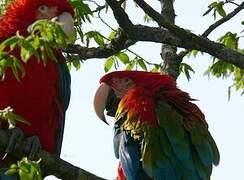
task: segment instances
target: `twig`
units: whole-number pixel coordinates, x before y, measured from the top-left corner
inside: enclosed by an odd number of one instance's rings
[[[224,17],[217,21],[213,24],[206,30],[205,31],[202,35],[203,37],[207,37],[212,31],[222,24],[226,22],[236,15],[237,14],[243,9],[244,9],[244,3],[243,1],[241,5],[240,5],[230,13]]]
[[[128,48],[126,50],[138,57],[142,59],[144,60],[142,61],[144,61],[149,65],[156,65],[158,64],[152,63],[151,63],[143,58],[143,57],[133,51]]]
[[[244,9],[244,1],[241,5],[237,5],[239,6],[230,13],[224,17],[214,23],[215,24],[210,25],[208,29],[204,31],[204,33],[200,36],[204,37],[208,37],[209,34],[219,26],[226,22],[236,15],[237,14],[243,9]],[[184,51],[182,51],[177,55],[177,59],[181,60],[193,49],[188,49]]]

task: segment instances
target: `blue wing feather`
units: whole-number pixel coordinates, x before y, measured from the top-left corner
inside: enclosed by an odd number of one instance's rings
[[[129,133],[125,131],[121,131],[119,126],[116,124],[115,123],[114,132],[114,142],[113,140],[114,146],[115,156],[120,159],[121,164],[123,169],[123,171],[127,179],[128,180],[136,180],[141,168],[140,158],[139,143],[139,142],[134,140]]]
[[[65,59],[63,55],[61,53],[59,56],[59,60],[60,60],[58,64],[60,85],[60,101],[62,105],[63,109],[63,114],[59,130],[57,137],[56,146],[56,152],[55,154],[59,156],[61,152],[62,143],[63,139],[64,128],[65,124],[65,113],[69,105],[71,92],[70,85],[71,87],[71,78],[69,70],[66,63],[65,64]]]

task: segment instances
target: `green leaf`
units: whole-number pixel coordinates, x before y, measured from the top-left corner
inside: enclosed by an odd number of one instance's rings
[[[20,39],[16,36],[12,36],[14,37],[11,37],[7,39],[0,44],[0,51],[3,51],[5,48],[6,47],[10,46],[10,48],[12,51],[18,42],[19,40]]]
[[[113,31],[109,34],[108,39],[110,40],[114,39],[116,36],[117,32],[115,31]]]
[[[223,3],[219,3],[217,7],[216,5],[216,10],[220,16],[225,17],[226,15],[226,13],[223,7]]]
[[[144,22],[149,23],[154,20],[147,14],[145,14],[143,20],[144,18]]]
[[[98,45],[103,47],[105,44],[104,40],[104,36],[99,33],[100,32],[94,31],[90,31],[86,33],[85,32],[85,36],[89,39],[93,38]]]
[[[75,20],[80,24],[83,22],[81,21],[85,22],[87,21],[91,22],[90,17],[91,15],[92,17],[92,12],[89,6],[82,1],[80,0],[69,0],[70,4],[74,7],[75,11]]]
[[[120,52],[120,53],[116,55],[120,60],[123,64],[127,64],[129,62],[129,58],[127,54],[123,52]]]
[[[235,86],[236,90],[243,90],[244,88],[244,70],[237,67],[224,61],[217,59],[217,61],[212,64],[205,72],[204,75],[210,75],[210,74],[216,77],[221,78],[219,77],[225,78],[232,77],[234,84],[233,82],[233,86]]]
[[[72,65],[77,69],[75,70],[79,70],[81,66],[80,60],[77,58],[72,60]]]
[[[191,76],[190,77],[190,72],[195,73],[195,72],[190,65],[189,65],[185,63],[181,63],[180,66],[180,71],[184,73],[188,81],[190,80]]]
[[[104,66],[104,71],[107,72],[111,69],[113,65],[115,60],[115,56],[110,56],[110,57],[106,59]]]
[[[17,169],[11,169],[7,170],[4,174],[8,176],[11,176],[17,173],[18,172]]]
[[[143,59],[139,58],[141,59],[137,59],[137,62],[142,69],[146,71],[147,71],[147,67]]]
[[[126,70],[132,70],[134,67],[136,63],[134,60],[132,61],[130,61],[126,67]]]
[[[197,56],[199,52],[202,54],[203,54],[203,53],[197,50],[191,50],[187,55],[188,58],[192,56],[195,57]]]
[[[239,43],[239,36],[238,38],[237,33],[227,32],[227,33],[218,39],[218,41],[222,43],[226,46],[233,49],[238,49]]]
[[[154,72],[159,72],[160,71],[160,67],[162,67],[158,64],[154,64],[154,67],[149,71]]]

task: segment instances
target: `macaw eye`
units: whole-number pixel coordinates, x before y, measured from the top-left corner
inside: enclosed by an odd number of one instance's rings
[[[43,5],[39,6],[38,10],[42,13],[46,13],[48,11],[48,7],[46,5]]]
[[[123,86],[127,88],[129,87],[129,88],[135,85],[134,84],[134,83],[132,79],[128,78],[123,78],[122,81]]]
[[[127,82],[125,83],[129,82],[130,79],[128,78],[124,78],[124,82]]]

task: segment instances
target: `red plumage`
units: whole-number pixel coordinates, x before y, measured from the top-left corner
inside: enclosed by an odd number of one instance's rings
[[[57,63],[49,59],[46,61],[48,62],[46,66],[38,62],[36,58],[32,57],[27,64],[23,64],[26,71],[26,76],[22,78],[20,82],[17,81],[10,69],[7,70],[5,79],[0,84],[0,110],[10,105],[14,110],[14,112],[22,116],[31,123],[31,126],[20,123],[16,125],[24,131],[25,136],[38,135],[39,138],[44,149],[50,152],[55,152],[55,138],[57,138],[58,128],[60,125],[64,110],[60,101],[60,91],[59,72]],[[16,0],[8,6],[5,13],[0,21],[0,42],[14,35],[18,30],[23,36],[27,35],[27,27],[31,24],[36,21],[37,10],[40,5],[44,5],[52,7],[55,6],[58,8],[58,15],[63,12],[68,12],[72,14],[74,13],[72,8],[66,0]],[[17,49],[14,53],[15,56],[20,59],[19,51]],[[62,55],[57,53],[57,56]]]
[[[117,180],[126,180],[122,167],[121,163],[119,163],[118,170],[118,174],[117,172],[118,175]]]
[[[17,30],[18,31],[23,35],[27,35],[28,33],[26,28],[36,20],[35,17],[37,13],[37,10],[39,6],[44,5],[51,7],[57,6],[58,10],[58,14],[60,14],[63,12],[68,12],[74,15],[74,12],[67,0],[16,0],[8,6],[5,13],[0,21],[0,42],[16,34]]]
[[[123,110],[128,111],[128,116],[136,116],[137,121],[137,125],[141,126],[141,124],[145,123],[145,122],[151,125],[153,125],[157,124],[157,119],[155,113],[154,114],[155,109],[155,105],[153,93],[144,88],[140,87],[135,87],[127,92],[122,98],[120,102],[120,104],[118,108],[118,111]]]
[[[136,86],[127,92],[122,98],[118,110],[125,108],[129,115],[135,114],[135,115],[148,118],[142,120],[139,116],[138,123],[147,122],[152,125],[157,123],[156,117],[154,112],[155,106],[155,100],[158,98],[171,105],[184,115],[183,116],[187,119],[186,126],[190,127],[194,126],[194,122],[197,118],[203,123],[206,128],[208,126],[205,120],[205,116],[201,111],[195,104],[189,101],[194,101],[194,99],[190,98],[189,94],[177,88],[176,83],[172,77],[168,75],[163,75],[157,72],[131,71],[116,71],[105,75],[100,79],[100,83],[105,82],[111,87],[115,89],[112,79],[115,78],[129,78],[134,82]],[[145,111],[141,112],[141,109],[145,109]],[[143,106],[145,108],[139,108]]]

